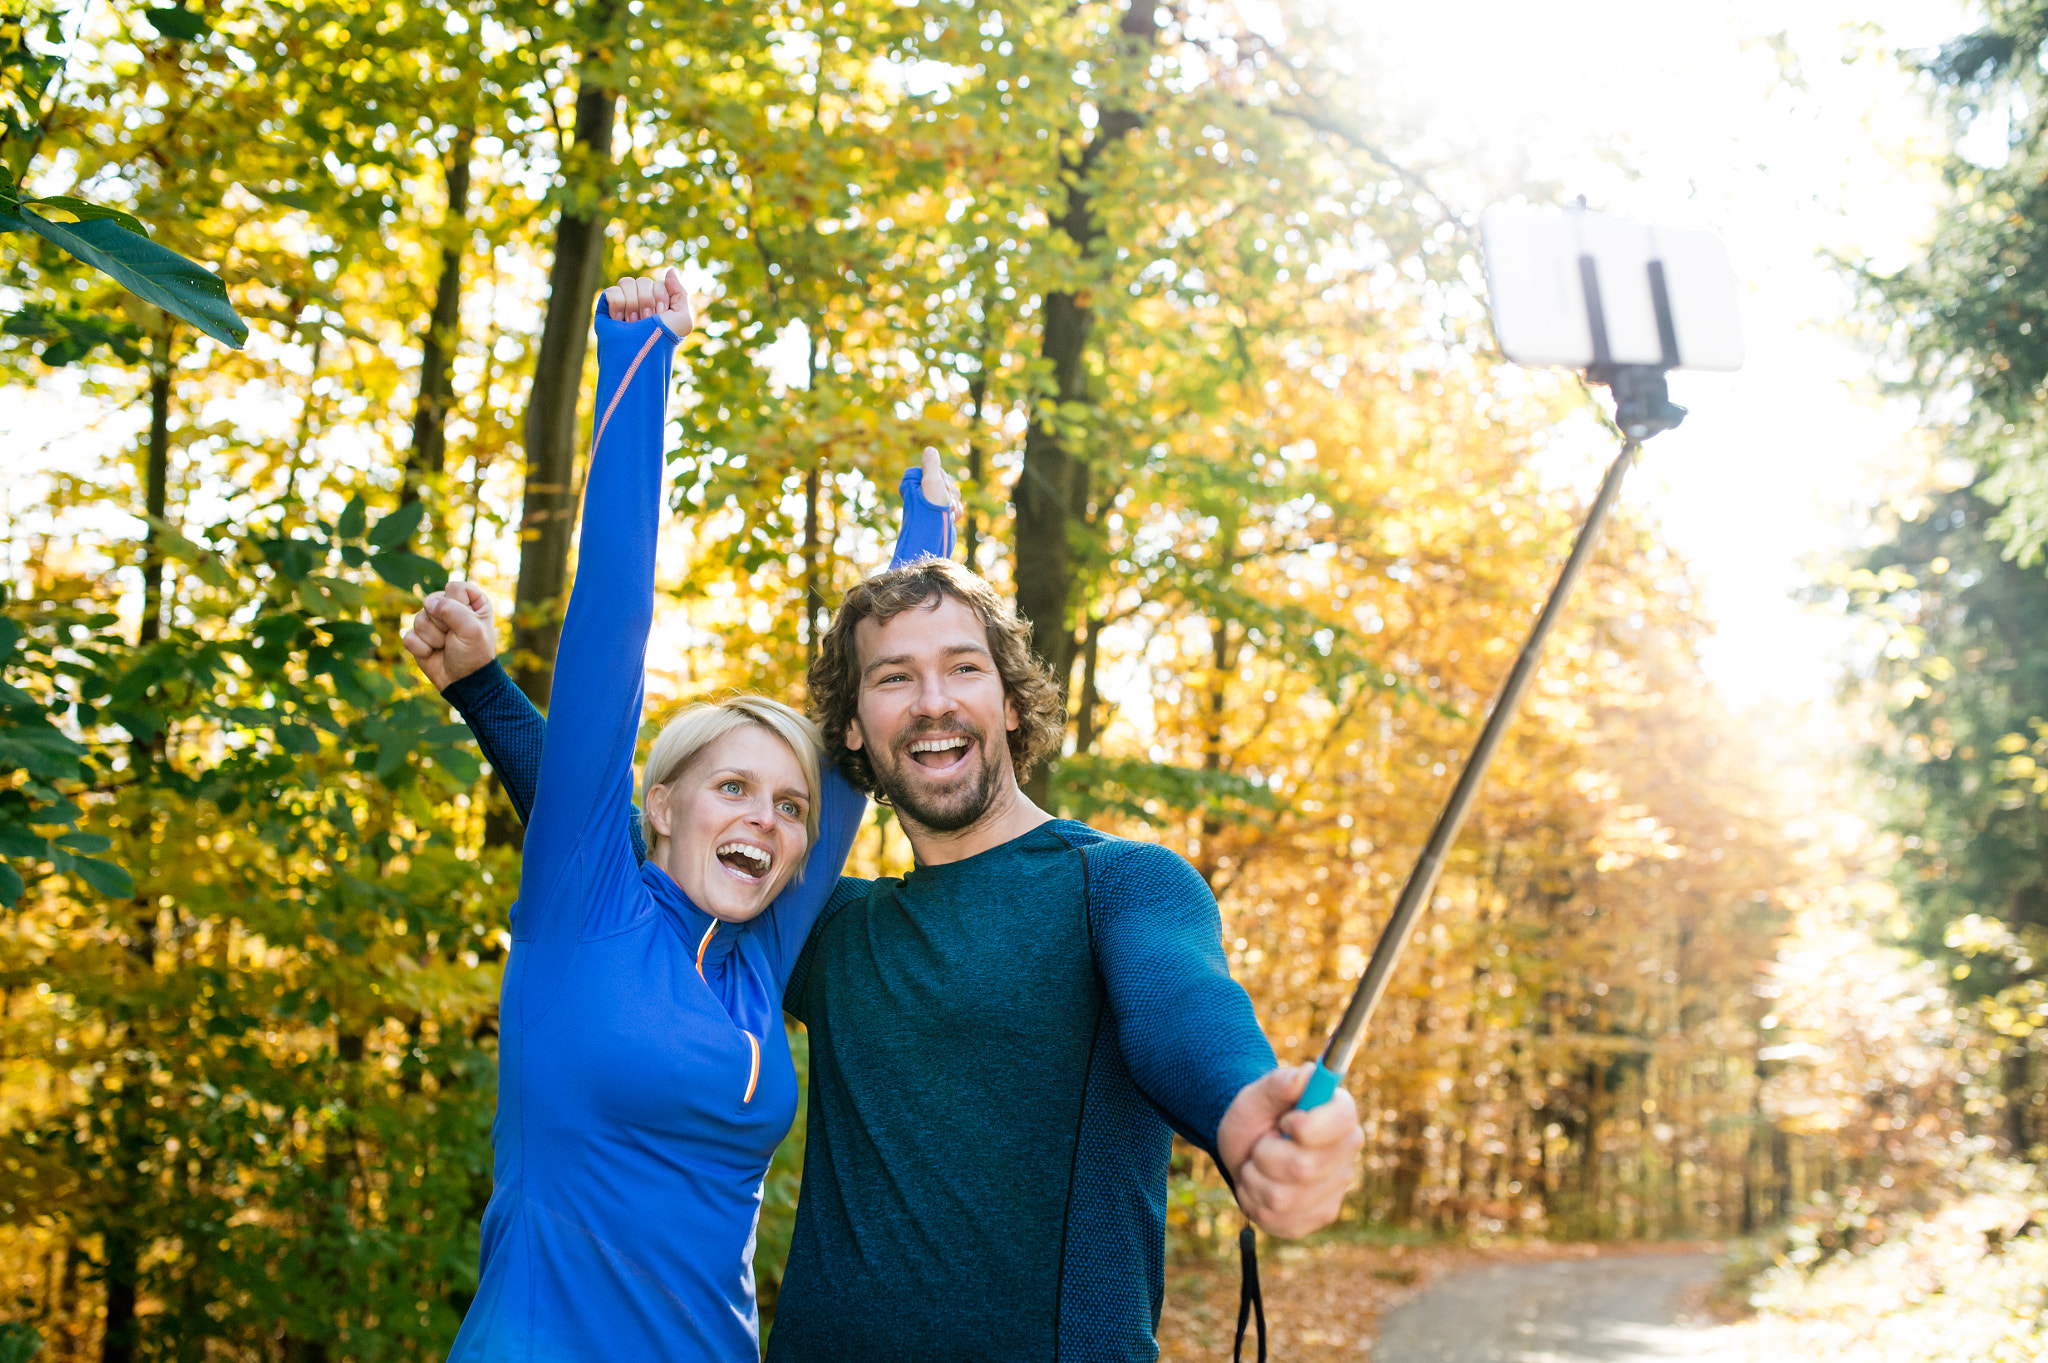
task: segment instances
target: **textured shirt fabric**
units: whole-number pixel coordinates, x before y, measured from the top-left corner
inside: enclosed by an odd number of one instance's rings
[[[661,499],[665,402],[675,341],[658,320],[616,324],[601,305],[597,321],[599,381],[580,559],[555,665],[555,721],[538,744],[486,742],[497,753],[540,750],[533,782],[514,797],[530,816],[500,1010],[499,1096],[494,1132],[494,1189],[483,1219],[480,1286],[449,1356],[455,1361],[697,1359],[752,1363],[759,1351],[751,1259],[763,1174],[795,1115],[797,1087],[779,1007],[786,980],[815,917],[831,892],[865,810],[864,798],[836,773],[820,793],[820,831],[801,878],[759,916],[741,925],[717,921],[695,906],[659,866],[641,863],[632,791]],[[483,714],[509,713],[486,692]]]
[[[1006,844],[958,862],[917,868],[903,880],[842,881],[792,975],[784,1005],[811,1030],[808,1142],[795,1234],[767,1353],[774,1360],[1148,1360],[1157,1357],[1170,1127],[1213,1154],[1218,1123],[1237,1092],[1276,1063],[1244,992],[1229,976],[1214,897],[1189,863],[1164,848],[1105,836],[1079,823],[1053,820]]]

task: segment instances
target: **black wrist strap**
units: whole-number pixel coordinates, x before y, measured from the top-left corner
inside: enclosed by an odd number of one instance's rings
[[[1233,1363],[1242,1363],[1242,1353],[1248,1321],[1256,1319],[1256,1363],[1267,1363],[1267,1328],[1257,1264],[1256,1234],[1252,1226],[1247,1225],[1240,1231],[1239,1246],[1242,1269],[1240,1301],[1233,1353]]]

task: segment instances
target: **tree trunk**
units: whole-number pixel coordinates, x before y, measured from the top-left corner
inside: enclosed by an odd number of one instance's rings
[[[1045,297],[1041,354],[1053,370],[1055,410],[1036,412],[1026,434],[1023,463],[1014,490],[1016,553],[1015,582],[1018,611],[1031,625],[1033,648],[1065,690],[1071,678],[1077,641],[1067,622],[1074,575],[1070,520],[1086,500],[1085,466],[1058,425],[1056,408],[1088,398],[1084,358],[1094,319],[1083,290],[1049,290]],[[1134,110],[1110,109],[1101,113],[1095,133],[1076,158],[1062,162],[1067,185],[1067,209],[1054,225],[1072,244],[1084,269],[1097,259],[1104,233],[1092,209],[1088,179],[1106,152],[1144,122]],[[1156,39],[1156,7],[1147,0],[1130,0],[1119,28],[1129,50],[1149,49]],[[1042,803],[1050,786],[1051,762],[1038,768],[1024,788],[1033,799]]]
[[[536,705],[545,708],[550,696],[575,511],[573,487],[580,390],[593,306],[603,270],[608,176],[618,97],[613,90],[586,85],[578,94],[572,147],[563,159],[568,188],[558,224],[548,303],[525,424],[526,475],[521,532],[522,548],[515,600],[512,676]]]
[[[984,412],[988,377],[989,359],[985,343],[980,349],[981,363],[969,385],[970,417],[966,468],[961,490],[964,497],[980,491],[984,472],[983,433],[985,429]],[[965,564],[971,570],[978,571],[979,525],[978,518],[970,503],[966,511],[962,537]]]
[[[138,1291],[140,1246],[130,1227],[114,1225],[108,1228],[103,1238],[105,1260],[102,1271],[106,1294],[106,1317],[100,1358],[102,1363],[133,1363],[138,1356],[139,1322],[136,1311]]]
[[[159,527],[167,515],[172,323],[166,315],[152,355],[150,424],[147,438],[145,478],[144,596],[138,632],[138,643],[144,646],[161,638],[167,571]],[[134,1363],[140,1343],[137,1307],[142,1245],[131,1210],[136,1200],[129,1192],[113,1199],[102,1235],[101,1278],[105,1288],[105,1322],[100,1363]],[[131,1069],[128,1080],[112,1098],[116,1125],[116,1162],[112,1182],[115,1188],[126,1188],[140,1177],[135,1170],[147,1147],[136,1131],[147,1102],[146,1089],[135,1081]],[[138,892],[131,905],[133,934],[124,946],[141,970],[153,970],[157,944],[155,899],[147,888],[147,869],[138,867]],[[136,742],[133,758],[140,769],[156,760],[152,744]],[[146,814],[138,829],[145,848],[152,833],[151,817]]]
[[[173,324],[166,314],[152,354],[150,394],[151,408],[145,471],[145,507],[149,521],[144,532],[143,553],[144,595],[138,633],[138,644],[146,645],[161,638],[168,563],[162,553],[159,526],[167,514],[170,401],[172,393],[172,358]]]
[[[1099,637],[1104,621],[1098,616],[1091,615],[1085,623],[1081,651],[1082,677],[1077,707],[1076,754],[1091,752],[1099,735],[1097,712],[1100,702],[1098,687]]]
[[[805,508],[803,532],[804,592],[803,618],[807,669],[816,657],[825,609],[820,574],[819,549],[819,524],[822,483],[820,466],[822,455],[814,455],[814,462],[805,479]]]
[[[433,308],[422,343],[421,373],[411,436],[400,492],[401,505],[418,499],[422,482],[444,472],[446,467],[446,418],[453,399],[453,365],[460,338],[460,314],[463,284],[462,268],[467,234],[474,129],[463,129],[457,136],[446,167],[447,209],[441,234],[441,263]]]
[[[1037,413],[1026,435],[1023,463],[1014,491],[1016,547],[1016,590],[1018,610],[1031,624],[1033,649],[1058,679],[1069,677],[1072,659],[1071,632],[1066,623],[1073,572],[1068,520],[1072,501],[1075,459],[1050,413]],[[1083,354],[1092,324],[1091,312],[1070,292],[1047,294],[1041,354],[1053,365],[1056,404],[1079,403],[1087,397]],[[1065,226],[1072,236],[1077,216],[1087,238],[1076,237],[1077,246],[1091,241],[1095,231],[1082,189],[1070,189],[1070,209]]]
[[[2016,1160],[2027,1160],[2031,1144],[2029,1116],[2033,1097],[2027,1040],[2019,1039],[2009,1042],[2002,1061],[2002,1094],[2004,1106],[2005,1139],[2010,1156]]]

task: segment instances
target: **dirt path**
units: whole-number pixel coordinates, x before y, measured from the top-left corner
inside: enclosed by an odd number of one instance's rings
[[[1369,1359],[1379,1363],[1657,1363],[1669,1359],[1721,1363],[1707,1332],[1693,1333],[1689,1322],[1718,1270],[1719,1258],[1706,1247],[1631,1248],[1541,1244],[1483,1250],[1328,1243],[1310,1246],[1268,1245],[1261,1254],[1273,1359],[1278,1363]],[[1230,1262],[1170,1267],[1160,1333],[1161,1363],[1211,1363],[1229,1357],[1238,1299],[1235,1257]]]
[[[1537,1263],[1495,1264],[1456,1272],[1383,1318],[1374,1357],[1377,1363],[1647,1363],[1664,1360],[1708,1360],[1720,1355],[1704,1320],[1688,1315],[1688,1304],[1716,1279],[1721,1264],[1715,1255],[1692,1253],[1615,1255]]]

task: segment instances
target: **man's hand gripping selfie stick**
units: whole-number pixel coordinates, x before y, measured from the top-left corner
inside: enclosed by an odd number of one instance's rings
[[[1743,361],[1733,275],[1720,244],[1706,233],[1648,229],[1578,209],[1562,213],[1512,209],[1490,213],[1484,231],[1494,327],[1504,353],[1516,363],[1581,367],[1591,382],[1611,388],[1624,444],[1601,483],[1585,523],[1372,953],[1362,978],[1316,1065],[1298,1107],[1314,1109],[1334,1097],[1440,875],[1496,750],[1539,667],[1544,646],[1602,535],[1628,468],[1648,437],[1679,424],[1686,412],[1668,401],[1665,374],[1680,366],[1732,371]]]

